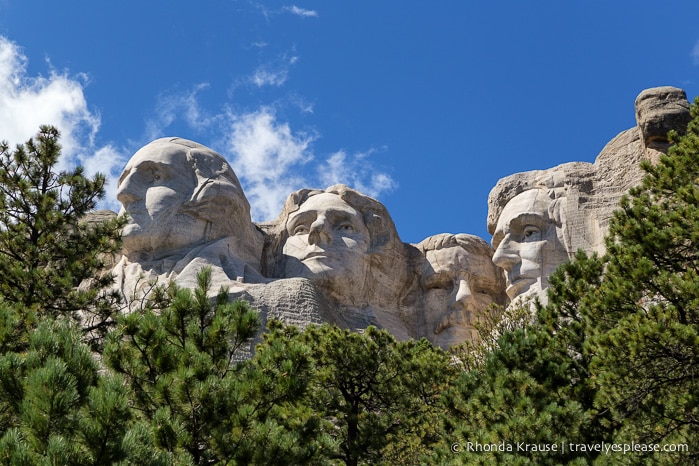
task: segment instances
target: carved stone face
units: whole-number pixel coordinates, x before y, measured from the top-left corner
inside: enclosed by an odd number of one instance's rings
[[[507,203],[499,218],[493,238],[493,245],[495,252],[492,259],[495,264],[506,271],[506,292],[512,301],[517,297],[524,299],[535,296],[545,299],[545,291],[548,286],[548,277],[556,270],[559,265],[568,260],[568,256],[562,240],[562,231],[549,216],[549,209],[553,201],[548,197],[546,189],[533,189],[519,194]]]
[[[196,177],[186,158],[185,152],[179,146],[168,144],[149,144],[137,152],[127,164],[119,179],[117,198],[122,204],[121,214],[128,213],[129,222],[122,231],[123,244],[125,253],[144,253],[157,257],[159,251],[176,249],[196,242],[204,237],[205,224],[179,212],[181,208],[190,198],[196,186]]]
[[[370,243],[370,237],[361,214],[335,194],[329,193],[322,193],[310,197],[294,212],[288,218],[286,228],[289,236],[284,245],[285,267],[284,276],[308,278],[347,304],[359,304],[363,294],[364,284],[368,270],[368,251]]]
[[[491,303],[496,302],[496,296],[502,292],[499,288],[498,271],[488,255],[474,254],[458,245],[436,250],[426,251],[426,263],[421,273],[420,284],[423,291],[422,303],[425,337],[435,345],[445,348],[476,338],[476,331],[473,325],[480,315]]]

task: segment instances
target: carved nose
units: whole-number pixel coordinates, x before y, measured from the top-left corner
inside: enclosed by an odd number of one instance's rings
[[[137,194],[137,182],[129,175],[121,181],[118,187],[117,192],[117,200],[124,206],[139,200],[140,198]]]
[[[514,248],[510,239],[509,235],[506,235],[493,254],[492,260],[495,265],[508,271],[511,271],[514,266],[521,261],[518,251]]]
[[[460,279],[458,282],[456,292],[452,306],[454,308],[466,308],[473,301],[474,297],[469,283],[467,279]]]
[[[329,231],[329,225],[326,218],[323,216],[319,216],[311,225],[309,231],[308,242],[309,244],[330,243],[332,242],[332,236]]]

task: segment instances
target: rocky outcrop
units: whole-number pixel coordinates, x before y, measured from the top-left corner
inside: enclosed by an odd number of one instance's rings
[[[505,271],[509,288],[513,287],[513,282],[524,277],[521,269],[527,267],[525,256],[538,254],[537,287],[510,294],[511,299],[520,296],[525,298],[537,296],[544,301],[548,275],[579,249],[600,253],[604,253],[604,239],[608,231],[610,219],[622,196],[642,181],[644,175],[640,161],[656,162],[668,147],[667,133],[671,130],[682,132],[690,119],[688,102],[684,91],[669,86],[644,90],[635,101],[637,126],[620,133],[605,146],[592,164],[579,162],[566,163],[547,170],[529,171],[508,176],[498,181],[488,197],[488,231],[493,234],[494,260]],[[537,242],[515,237],[514,227],[509,225],[516,216],[535,212],[530,205],[520,204],[515,212],[508,212],[508,218],[503,218],[503,213],[511,202],[530,190],[540,190],[552,200],[549,204],[557,209],[556,218],[549,216],[539,242],[548,242],[548,249],[554,242],[559,254],[542,255],[536,248],[546,251]],[[535,279],[532,272],[525,278]]]

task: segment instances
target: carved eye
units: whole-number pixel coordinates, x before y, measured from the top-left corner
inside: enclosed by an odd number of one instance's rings
[[[337,226],[336,229],[342,231],[354,231],[354,229],[352,225],[348,223],[344,223]]]
[[[454,286],[453,282],[450,280],[448,281],[440,281],[433,284],[429,286],[429,291],[435,291],[439,290],[441,292],[447,293],[451,293],[453,290]]]
[[[304,225],[297,225],[293,230],[293,235],[298,235],[307,234],[308,232],[308,228]]]
[[[528,225],[524,227],[523,235],[524,239],[530,241],[535,241],[539,239],[541,230],[537,227],[532,225]]]

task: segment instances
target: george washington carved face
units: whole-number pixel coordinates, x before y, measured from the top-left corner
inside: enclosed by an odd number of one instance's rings
[[[150,144],[144,147],[133,156],[124,169],[119,180],[117,198],[122,203],[122,213],[127,213],[129,217],[128,224],[123,228],[122,235],[125,251],[157,251],[165,242],[175,249],[191,243],[203,235],[203,227],[198,228],[194,221],[188,216],[180,214],[181,207],[189,200],[197,183],[196,176],[187,161],[185,152],[176,146],[163,144],[155,145]]]
[[[224,158],[212,150],[195,142],[178,138],[163,138],[152,142],[137,151],[124,168],[118,183],[117,198],[122,204],[121,214],[128,214],[128,222],[122,232],[124,250],[127,256],[135,256],[142,259],[157,259],[168,254],[227,236],[235,236],[246,249],[256,241],[248,204],[235,174]]]

